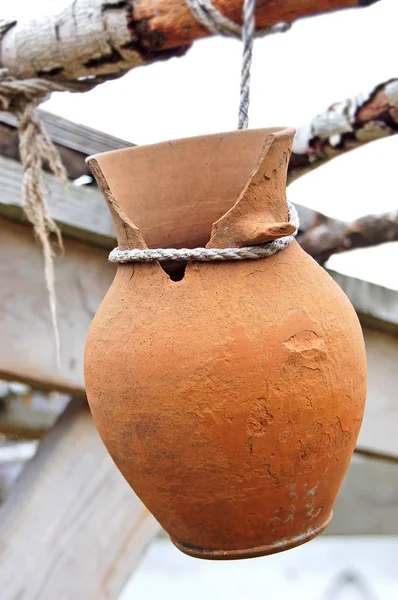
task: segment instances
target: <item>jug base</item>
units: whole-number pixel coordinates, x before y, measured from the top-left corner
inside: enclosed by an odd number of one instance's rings
[[[324,531],[332,519],[333,513],[332,511],[326,520],[322,524],[317,527],[308,529],[306,532],[295,537],[282,539],[272,544],[250,548],[231,550],[223,550],[206,548],[202,548],[182,542],[170,538],[172,542],[179,550],[188,555],[197,558],[212,560],[233,560],[258,557],[278,553],[303,544],[311,540]]]

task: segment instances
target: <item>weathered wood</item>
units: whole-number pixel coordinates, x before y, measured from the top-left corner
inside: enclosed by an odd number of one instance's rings
[[[398,535],[398,465],[382,462],[378,460],[354,459],[350,466],[334,508],[334,516],[325,533],[329,535]]]
[[[364,417],[358,442],[361,447],[388,453],[398,456],[398,437],[397,433],[398,417],[398,379],[397,375],[398,355],[398,338],[374,330],[364,329],[368,368],[368,394]]]
[[[374,86],[365,93],[340,101],[334,101],[324,112],[319,114],[306,124],[298,128],[294,141],[292,154],[290,159],[288,179],[289,183],[330,160],[370,142],[398,133],[398,79],[391,79]]]
[[[43,259],[40,246],[36,243],[31,228],[0,219],[0,303],[1,309],[0,332],[0,377],[34,383],[37,387],[84,394],[83,367],[83,351],[88,329],[94,314],[113,278],[115,268],[107,260],[108,252],[65,239],[65,257],[56,261],[56,277],[59,323],[61,342],[61,367],[57,368],[52,328],[49,315],[47,292],[44,282]]]
[[[94,154],[101,152],[110,151],[135,145],[126,141],[56,115],[43,110],[38,110],[39,117],[51,139],[55,144],[66,147],[79,153],[83,156]],[[17,129],[17,121],[16,117],[8,113],[0,112],[0,122],[14,129]]]
[[[62,162],[67,172],[69,178],[73,180],[85,175],[89,175],[89,171],[84,161],[84,156],[81,154],[61,145],[56,145],[61,157]],[[0,116],[0,155],[17,160],[20,160],[19,151],[19,147],[18,132],[13,126],[3,123]],[[48,165],[44,165],[44,170],[49,170]]]
[[[84,402],[75,400],[40,445],[37,454],[23,472],[18,482],[14,485],[0,510],[0,587],[2,600],[115,600],[141,557],[143,551],[160,527],[131,490],[114,465],[100,440],[89,412]]]
[[[142,64],[183,54],[194,40],[211,33],[195,19],[184,0],[89,0],[74,0],[51,11],[50,15],[44,11],[29,21],[12,19],[2,25],[0,32],[1,67],[8,68],[10,75],[20,78],[45,77],[60,81],[91,77],[114,77]],[[324,0],[286,0],[282,2],[260,2],[256,14],[256,26],[261,28],[281,22],[291,22],[298,18],[331,10],[373,4],[374,0]],[[241,23],[242,13],[242,0],[213,0],[216,7],[229,18]]]
[[[36,390],[31,390],[28,394],[22,395],[13,395],[1,400],[5,406],[0,411],[0,434],[16,436],[26,439],[37,439],[42,437],[45,433],[54,423],[69,401],[69,396],[53,392],[46,394]],[[0,452],[0,462],[1,460],[1,450]]]
[[[86,156],[97,153],[132,146],[133,144],[90,128],[41,110],[38,113],[41,121],[50,137],[57,147],[70,179],[76,179],[83,175],[90,175],[90,171],[85,162]],[[0,111],[0,155],[19,161],[17,121],[13,115]]]
[[[108,209],[102,195],[96,187],[88,186],[75,186],[71,183],[66,189],[60,180],[53,175],[44,174],[45,187],[48,192],[49,213],[59,226],[63,234],[71,238],[111,250],[116,245],[116,241],[113,223]],[[27,222],[22,207],[21,187],[22,177],[22,167],[19,162],[0,156],[0,178],[2,193],[0,200],[0,217],[5,217],[16,221]]]
[[[4,500],[9,488],[19,475],[24,467],[26,462],[32,458],[36,450],[37,442],[32,441],[28,442],[10,442],[0,443],[0,505]]]
[[[393,335],[397,333],[398,319],[398,290],[394,289],[390,289],[337,271],[329,268],[328,272],[343,290],[360,315],[363,323],[371,329],[384,330]]]
[[[356,248],[361,248],[378,245],[387,242],[398,241],[398,210],[362,217],[348,223],[322,215],[318,215],[317,224],[306,231],[298,240],[303,249],[319,263],[324,264],[332,255]]]

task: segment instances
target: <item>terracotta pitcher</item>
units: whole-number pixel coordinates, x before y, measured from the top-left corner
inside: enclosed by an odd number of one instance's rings
[[[193,261],[173,272],[168,265],[135,263],[119,265],[113,282],[91,325],[86,348],[85,371],[88,400],[102,439],[122,474],[181,550],[195,557],[218,559],[245,558],[273,553],[299,545],[320,533],[331,520],[332,507],[350,460],[360,427],[365,397],[365,354],[361,330],[355,312],[340,288],[294,241],[285,249],[264,259],[202,263]],[[285,189],[286,173],[294,131],[290,129],[238,131],[110,152],[88,158],[88,162],[106,198],[115,223],[120,249],[155,247],[238,247],[263,243],[288,231]]]

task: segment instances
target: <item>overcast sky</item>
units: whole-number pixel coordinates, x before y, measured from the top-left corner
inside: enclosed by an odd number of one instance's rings
[[[376,84],[397,76],[397,44],[398,0],[382,0],[375,5],[364,9],[347,10],[298,21],[287,33],[256,40],[254,54],[250,116],[250,127],[285,125],[297,127],[328,107],[331,103],[370,89]],[[184,57],[135,69],[121,79],[106,83],[86,94],[57,93],[45,106],[46,110],[141,145],[163,140],[235,129],[237,120],[241,47],[240,41],[217,37],[198,41]],[[289,195],[292,200],[315,208],[335,217],[351,219],[363,214],[398,208],[396,179],[398,151],[398,139],[390,138],[369,145],[331,163],[300,180],[290,188]],[[51,3],[51,11],[69,0],[17,0],[1,12],[26,17],[43,14]],[[398,268],[392,275],[389,268],[374,268],[376,280],[398,288]],[[369,271],[367,254],[361,251],[358,259],[365,271]],[[393,252],[398,260],[398,244],[386,254],[389,263]]]

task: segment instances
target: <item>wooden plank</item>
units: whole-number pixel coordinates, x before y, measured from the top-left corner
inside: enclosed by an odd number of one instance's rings
[[[89,175],[89,169],[85,162],[85,155],[70,149],[64,146],[56,145],[60,154],[62,162],[66,169],[69,178],[73,180],[78,178],[83,175]],[[19,143],[17,130],[11,126],[0,122],[0,155],[13,159],[19,160]],[[48,166],[44,164],[44,169],[48,171]]]
[[[48,192],[48,202],[51,215],[59,225],[63,234],[73,239],[81,240],[87,243],[111,249],[117,245],[114,230],[113,222],[103,196],[96,187],[88,186],[75,186],[71,183],[66,189],[60,180],[52,175],[45,173],[44,178],[45,188]],[[27,223],[22,208],[21,185],[23,173],[21,164],[16,161],[0,156],[0,179],[2,190],[0,201],[0,216]]]
[[[20,474],[26,462],[32,458],[36,451],[37,445],[37,441],[23,442],[0,442],[0,504],[4,501],[7,491],[15,480]]]
[[[398,330],[394,326],[398,325],[398,290],[388,288],[332,270],[328,269],[328,272],[343,290],[357,310],[362,316],[365,323],[366,319],[374,321],[374,325],[379,329],[387,329],[386,324],[390,324],[388,328],[393,332]],[[379,327],[374,320],[380,321]]]
[[[111,460],[100,440],[89,412],[84,402],[75,400],[40,445],[37,454],[27,467],[0,509],[0,537],[2,541],[0,549],[0,587],[2,600],[115,600],[140,559],[147,544],[158,531],[158,525],[131,490]]]
[[[53,332],[50,320],[47,291],[44,280],[43,259],[40,246],[35,240],[31,228],[0,219],[0,303],[1,309],[0,332],[0,378],[24,381],[41,388],[84,394],[83,365],[84,344],[91,321],[114,276],[115,268],[107,260],[108,252],[73,241],[65,240],[65,256],[57,260],[55,266],[59,324],[61,340],[61,368],[57,367],[54,346]]]
[[[379,331],[363,328],[366,347],[368,371],[368,392],[365,413],[358,442],[360,446],[398,456],[398,377],[397,373],[398,359],[398,338]]]
[[[87,155],[128,147],[134,145],[128,142],[41,110],[39,116],[53,142],[57,145],[69,175],[73,180],[84,174],[89,174],[89,170],[84,161]],[[7,113],[0,112],[0,154],[19,161],[17,126],[17,118]]]
[[[134,146],[134,144],[91,128],[86,126],[53,114],[43,110],[38,110],[40,119],[53,142],[78,152],[85,156],[97,153],[119,149],[125,147]],[[0,123],[6,124],[15,129],[17,128],[17,119],[12,115],[8,113],[0,112]]]
[[[10,394],[2,399],[2,408],[0,411],[0,434],[12,435],[24,438],[37,439],[41,438],[45,433],[54,423],[69,401],[69,396],[53,392],[46,394],[37,390],[30,390],[24,394]],[[0,461],[1,459],[1,446],[0,448]]]
[[[334,516],[325,533],[329,535],[398,535],[398,464],[387,463],[376,460],[358,459],[354,457],[344,481],[334,508]]]

